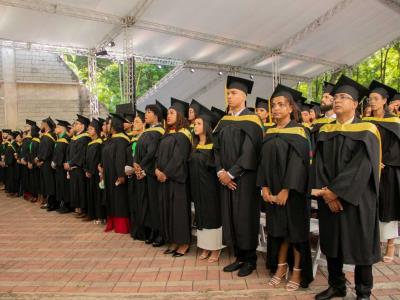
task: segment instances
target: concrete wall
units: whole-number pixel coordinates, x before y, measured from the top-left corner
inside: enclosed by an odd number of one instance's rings
[[[24,50],[16,50],[8,48],[0,48],[0,128],[23,128],[27,118],[39,121],[49,116],[55,119],[62,119],[70,121],[75,119],[77,113],[89,115],[89,105],[88,94],[85,86],[81,85],[77,77],[62,60],[58,55],[45,52],[39,52]],[[100,115],[103,116],[107,115],[107,110],[101,104],[100,109]]]

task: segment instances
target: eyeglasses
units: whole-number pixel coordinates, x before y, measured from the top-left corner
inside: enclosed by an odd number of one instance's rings
[[[342,94],[338,94],[333,97],[334,102],[336,100],[344,100],[346,99],[353,100],[353,98],[347,95]]]

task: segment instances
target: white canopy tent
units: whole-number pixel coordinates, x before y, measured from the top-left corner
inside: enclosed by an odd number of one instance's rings
[[[84,54],[106,49],[111,56],[118,58],[134,54],[138,59],[156,63],[175,65],[175,69],[138,101],[139,108],[158,99],[168,105],[170,95],[187,101],[194,97],[209,106],[224,107],[224,83],[227,73],[241,76],[253,76],[255,81],[254,91],[248,101],[252,104],[256,96],[269,97],[272,89],[272,76],[279,71],[282,82],[291,85],[299,81],[306,81],[326,71],[341,69],[356,63],[392,41],[400,38],[400,0],[246,0],[221,0],[215,1],[175,0],[0,0],[0,46],[26,48],[50,51],[71,51]],[[116,44],[112,47],[106,46],[111,40]]]

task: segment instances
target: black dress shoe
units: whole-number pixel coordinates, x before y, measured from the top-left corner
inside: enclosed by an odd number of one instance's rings
[[[185,252],[184,253],[180,253],[176,251],[178,250],[174,251],[174,253],[172,255],[172,257],[181,257],[188,253],[190,249],[191,248],[187,248]]]
[[[341,290],[331,287],[329,287],[329,288],[318,294],[315,297],[316,300],[327,300],[336,297],[345,297],[346,295],[346,290]]]
[[[51,211],[55,211],[56,209],[56,207],[50,206],[48,206],[46,210],[49,212]]]
[[[155,238],[154,231],[152,230],[149,235],[147,239],[145,241],[146,244],[152,244]]]
[[[233,272],[240,269],[244,263],[237,261],[235,261],[235,262],[229,265],[224,267],[223,270],[225,272]]]
[[[164,245],[164,241],[162,237],[158,236],[154,241],[152,245],[154,247],[159,247],[163,245]]]
[[[238,273],[239,278],[240,277],[244,277],[250,275],[256,268],[256,266],[255,265],[248,262],[245,262],[241,267]]]
[[[44,204],[39,208],[43,209],[47,209],[47,204]]]

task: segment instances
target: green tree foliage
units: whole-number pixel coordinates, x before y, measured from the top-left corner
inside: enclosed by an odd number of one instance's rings
[[[97,70],[96,74],[97,88],[96,93],[100,102],[104,104],[110,112],[114,112],[116,105],[122,102],[120,82],[120,72],[124,66],[110,59],[97,58]],[[136,66],[136,97],[138,98],[145,94],[150,88],[167,74],[172,68],[171,66],[159,66],[151,64],[139,63]],[[63,59],[66,63],[77,75],[82,83],[86,84],[88,80],[88,57],[65,54]]]
[[[348,69],[342,70],[338,72],[327,72],[313,79],[310,83],[304,82],[299,83],[297,87],[305,95],[311,100],[319,101],[322,95],[322,85],[324,81],[335,82],[338,77],[342,74],[346,75],[357,81],[367,87],[368,87],[371,81],[375,79],[400,91],[400,41],[396,41],[381,49],[359,63]]]

